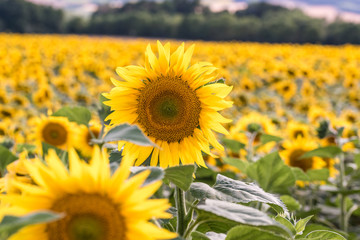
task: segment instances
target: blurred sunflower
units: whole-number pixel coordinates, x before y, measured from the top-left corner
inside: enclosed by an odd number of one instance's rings
[[[19,155],[19,159],[13,162],[6,167],[7,172],[5,176],[1,178],[0,179],[0,192],[3,193],[20,193],[21,191],[16,184],[14,184],[13,180],[16,179],[16,181],[24,183],[31,183],[32,181],[28,174],[28,172],[26,168],[25,167],[24,163],[26,160],[27,153],[25,152],[24,152]]]
[[[273,122],[271,118],[266,115],[256,112],[250,112],[239,119],[234,126],[230,128],[230,138],[244,143],[248,143],[248,137],[245,132],[250,132],[254,130],[251,128],[256,128],[257,133],[254,140],[254,144],[256,145],[260,143],[261,136],[262,134],[277,135],[277,131],[276,126]]]
[[[318,157],[301,158],[303,154],[307,152],[317,148],[318,144],[313,139],[299,137],[294,140],[288,140],[284,141],[282,145],[284,150],[280,151],[280,154],[284,160],[287,165],[300,168],[305,172],[311,169],[320,169],[326,167],[325,161]]]
[[[360,121],[360,116],[359,112],[353,111],[355,110],[348,109],[341,111],[340,119],[342,119],[346,121],[347,123],[352,124],[358,124]]]
[[[8,102],[8,98],[7,93],[5,90],[1,89],[0,92],[0,104],[6,104]]]
[[[291,120],[287,123],[285,131],[290,140],[295,140],[299,137],[308,139],[310,136],[310,126],[304,123],[299,122],[292,120]]]
[[[9,121],[1,121],[0,124],[0,142],[2,142],[5,138],[9,136],[9,129],[11,125],[11,122]]]
[[[4,105],[0,105],[0,119],[2,120],[6,119],[10,119],[10,120],[14,118],[16,116],[17,112],[15,108],[8,106]]]
[[[274,86],[279,95],[280,95],[287,101],[288,101],[293,97],[295,96],[297,89],[296,83],[294,81],[288,80],[284,80],[275,84]]]
[[[36,125],[35,132],[33,136],[39,148],[41,149],[42,142],[46,143],[61,149],[65,149],[72,144],[73,131],[70,123],[66,117],[60,117],[51,116],[47,117],[42,117],[33,121]]]
[[[175,238],[176,234],[157,227],[153,224],[148,222],[151,218],[168,218],[172,215],[165,212],[170,206],[167,199],[148,199],[160,186],[162,182],[158,181],[145,186],[141,186],[149,175],[149,171],[145,171],[127,180],[130,173],[129,169],[133,162],[123,161],[115,173],[111,176],[108,158],[100,153],[99,147],[95,149],[89,164],[79,159],[74,150],[69,149],[69,171],[63,164],[54,151],[50,151],[45,159],[46,165],[38,159],[32,162],[25,162],[25,166],[30,176],[36,185],[22,183],[14,179],[13,184],[19,187],[23,194],[13,193],[2,196],[2,202],[18,208],[24,214],[39,210],[49,210],[65,214],[64,218],[52,223],[32,225],[24,228],[12,236],[9,240],[28,239],[48,240],[81,240],[85,239],[100,240],[132,240],[145,239],[150,240]],[[11,215],[19,215],[15,209]]]
[[[232,102],[224,100],[232,88],[222,83],[210,83],[216,80],[215,69],[210,63],[202,62],[189,66],[194,49],[194,44],[184,52],[184,43],[178,49],[170,55],[170,44],[163,45],[158,41],[157,45],[159,54],[157,59],[149,44],[145,54],[145,67],[134,66],[118,67],[116,72],[124,81],[111,80],[115,86],[109,93],[103,95],[110,100],[104,102],[114,111],[107,117],[112,125],[124,123],[138,124],[150,139],[157,144],[160,148],[138,146],[131,143],[126,143],[123,150],[124,157],[128,158],[137,159],[135,165],[140,165],[151,155],[150,165],[155,166],[159,163],[161,167],[179,165],[179,160],[184,164],[196,163],[201,166],[205,166],[201,151],[210,154],[209,144],[222,151],[224,147],[218,142],[212,130],[225,134],[229,132],[220,124],[232,122],[219,114],[218,111],[232,106]]]
[[[310,82],[311,81],[304,81],[301,88],[301,95],[304,97],[312,97],[314,94],[315,89],[314,88]]]
[[[334,113],[329,110],[327,106],[311,105],[310,107],[307,115],[309,122],[315,125],[319,124],[321,120],[327,120],[332,121],[336,117]]]
[[[35,105],[39,107],[49,107],[53,105],[51,101],[52,97],[53,97],[53,93],[50,87],[48,86],[43,86],[32,95],[32,100]]]
[[[91,139],[100,137],[99,136],[101,131],[101,125],[97,123],[92,123],[90,127],[89,128],[84,125],[81,125],[77,128],[74,139],[74,144],[75,148],[79,150],[84,156],[89,157],[90,157],[94,146],[91,142]]]
[[[243,77],[240,82],[240,85],[241,89],[242,89],[246,91],[254,91],[256,88],[256,83],[252,80],[247,77]]]
[[[10,99],[10,102],[14,105],[18,107],[27,107],[29,104],[29,100],[23,95],[17,94],[13,94]]]

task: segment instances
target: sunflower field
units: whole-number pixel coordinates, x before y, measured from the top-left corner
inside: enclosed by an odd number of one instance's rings
[[[360,239],[360,47],[351,45],[333,46],[243,43],[229,42],[186,42],[144,39],[74,36],[0,34],[0,239],[77,240],[156,240],[160,239],[193,240],[327,240]]]

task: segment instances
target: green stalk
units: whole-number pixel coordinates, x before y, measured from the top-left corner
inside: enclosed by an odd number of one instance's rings
[[[175,186],[175,203],[177,210],[177,229],[176,229],[179,236],[183,236],[185,232],[186,228],[185,223],[186,207],[185,202],[185,192],[179,188],[180,187]]]
[[[254,148],[254,141],[258,132],[253,132],[255,133],[251,133],[249,137],[247,153],[247,158],[248,162],[253,162]]]
[[[196,229],[202,222],[197,219],[195,221],[190,224],[188,228],[185,232],[183,237],[184,239],[188,239],[191,235],[191,232],[192,234],[193,230],[197,230]]]
[[[340,197],[340,227],[343,231],[347,232],[348,226],[346,207],[346,195],[342,194],[344,193],[339,193]],[[342,153],[339,157],[340,163],[340,171],[339,175],[340,181],[340,189],[341,191],[345,190],[344,180],[345,172],[344,160],[344,156]]]

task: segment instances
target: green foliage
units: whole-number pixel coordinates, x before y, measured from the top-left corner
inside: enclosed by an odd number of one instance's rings
[[[194,165],[181,165],[183,166],[178,166],[167,168],[163,171],[165,171],[165,179],[171,182],[184,191],[187,191],[190,187],[190,186],[193,181],[193,176],[195,168]]]
[[[306,239],[317,240],[321,240],[325,239],[330,240],[346,240],[344,237],[339,234],[338,233],[325,230],[315,230],[317,231],[310,232],[306,237]]]
[[[48,211],[39,211],[37,212],[31,213],[27,215],[19,217],[15,216],[9,216],[11,215],[4,216],[0,224],[0,238],[1,240],[5,240],[9,237],[14,234],[22,228],[29,225],[50,222],[55,221],[63,217],[63,215]]]
[[[147,185],[152,183],[163,179],[165,174],[163,169],[159,167],[146,167],[140,166],[142,167],[132,167],[131,169],[131,173],[134,175],[138,174],[144,171],[150,171],[150,173],[143,184],[143,185]]]
[[[20,152],[27,151],[31,153],[35,151],[36,150],[36,146],[31,144],[27,144],[26,143],[22,144],[17,144],[16,147],[16,152]]]
[[[102,95],[100,95],[100,108],[98,112],[100,119],[100,121],[104,124],[108,125],[110,124],[110,120],[105,121],[106,117],[111,113],[111,108],[103,103],[103,102],[109,100]]]
[[[326,181],[329,177],[329,169],[325,169],[326,168],[322,169],[312,169],[307,171],[306,173],[309,177],[311,181]]]
[[[247,168],[247,173],[249,177],[257,182],[260,186],[262,188],[266,191],[278,193],[284,193],[288,192],[288,187],[294,186],[295,182],[295,178],[293,173],[290,167],[286,165],[277,152],[269,154],[252,164]]]
[[[6,170],[7,165],[11,163],[17,159],[17,157],[9,150],[5,147],[1,145],[0,146],[0,170],[1,176],[4,176],[4,174]]]
[[[313,150],[306,153],[301,156],[301,159],[308,158],[316,156],[318,157],[329,158],[333,158],[335,157],[343,151],[338,147],[336,146],[327,146],[325,147],[321,147]]]
[[[69,121],[74,122],[75,122],[80,125],[81,124],[86,125],[86,127],[91,119],[91,113],[87,108],[83,107],[62,107],[62,108],[55,112],[52,116],[60,116],[68,118]]]
[[[310,177],[301,169],[297,167],[291,167],[291,169],[294,175],[296,180],[305,181],[310,181]]]
[[[300,209],[300,204],[297,200],[292,197],[288,195],[282,195],[280,198],[281,201],[285,204],[289,211],[295,211]]]
[[[316,129],[318,137],[321,139],[325,138],[330,133],[330,129],[329,131],[330,124],[329,121],[323,120],[325,121],[321,121],[319,127]]]
[[[222,141],[226,148],[230,149],[232,152],[236,153],[240,151],[241,148],[242,150],[245,146],[246,145],[236,140],[228,139],[224,138],[223,140],[222,138]]]
[[[248,165],[249,167],[249,162],[247,161],[236,158],[229,158],[225,157],[221,159],[224,161],[224,162],[237,168],[243,172],[245,173],[247,169]]]
[[[297,232],[294,226],[289,220],[282,216],[279,215],[274,218],[275,220],[283,225],[291,231],[292,235],[296,235]]]
[[[238,226],[233,228],[229,231],[225,240],[240,240],[238,239],[245,240],[255,240],[253,239],[260,240],[285,240],[289,239],[284,236],[279,235],[270,231],[265,230],[257,227],[251,226]]]
[[[236,203],[242,203],[257,202],[266,203],[273,207],[277,212],[282,213],[288,211],[286,207],[279,198],[269,193],[267,193],[259,187],[254,184],[250,184],[228,178],[222,175],[218,174],[217,179],[215,185],[211,187],[203,183],[193,183],[190,188],[190,192],[195,198],[202,199],[213,199]]]
[[[266,214],[256,209],[238,204],[232,203],[216,200],[206,199],[204,203],[196,206],[195,208],[198,214],[198,219],[197,221],[201,222],[214,221],[219,224],[223,223],[223,230],[228,229],[237,225],[241,225],[262,226],[262,228],[270,230],[281,235],[290,236],[289,230],[279,223],[271,218]]]
[[[313,216],[309,216],[304,219],[301,219],[297,222],[296,223],[295,227],[296,233],[297,235],[301,235],[305,229],[305,228],[307,224]]]
[[[96,143],[103,143],[117,141],[127,141],[135,144],[141,146],[152,146],[157,147],[148,137],[144,135],[144,133],[140,130],[138,126],[134,125],[125,124],[121,124],[109,130],[107,134],[100,140],[95,140]]]
[[[266,134],[261,134],[260,139],[261,144],[265,144],[269,142],[278,142],[282,140],[283,139],[279,137]]]

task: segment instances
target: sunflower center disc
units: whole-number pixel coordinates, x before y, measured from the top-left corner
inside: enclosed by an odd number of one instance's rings
[[[125,240],[126,226],[123,218],[119,213],[118,206],[114,204],[111,200],[104,196],[93,194],[76,194],[72,195],[68,195],[56,201],[50,209],[56,212],[60,212],[65,213],[65,218],[47,225],[47,229],[49,240],[111,240],[115,239],[120,240]]]
[[[59,146],[65,144],[67,140],[67,130],[62,125],[57,123],[50,122],[43,128],[42,132],[42,136],[45,142],[55,146]]]
[[[290,165],[294,167],[298,167],[300,168],[305,172],[313,167],[313,159],[311,158],[301,158],[301,156],[307,151],[304,151],[300,149],[294,149],[296,150],[292,151],[289,157],[290,161]]]
[[[162,76],[155,81],[148,83],[142,91],[138,101],[138,122],[144,129],[148,136],[153,137],[157,140],[160,140],[170,142],[179,142],[184,138],[192,135],[194,131],[199,125],[199,119],[201,108],[201,104],[195,92],[191,89],[189,85],[179,77]]]

